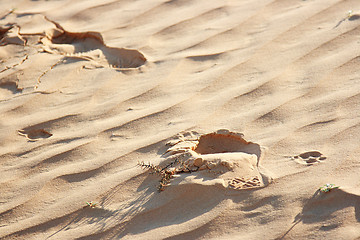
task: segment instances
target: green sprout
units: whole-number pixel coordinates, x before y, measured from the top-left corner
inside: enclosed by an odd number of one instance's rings
[[[329,192],[333,189],[335,189],[339,188],[339,186],[335,186],[335,184],[331,184],[327,183],[327,184],[319,188],[320,191],[325,193]]]
[[[346,20],[352,20],[351,18],[354,16],[357,16],[356,14],[354,15],[354,14],[353,10],[349,10],[347,13],[346,17],[345,17],[337,23],[337,24],[333,29],[337,28],[340,24]]]
[[[93,201],[89,201],[91,202],[86,202],[87,206],[91,208],[95,208],[97,204],[98,203],[93,203]]]

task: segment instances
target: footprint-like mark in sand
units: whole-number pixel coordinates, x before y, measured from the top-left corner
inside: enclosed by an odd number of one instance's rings
[[[184,184],[191,183],[211,185],[221,185],[224,187],[238,190],[264,187],[270,183],[271,178],[260,165],[260,161],[263,157],[265,149],[258,144],[252,142],[246,141],[241,133],[237,133],[222,129],[212,133],[202,135],[196,132],[188,132],[178,135],[166,144],[169,147],[163,156],[165,160],[162,164],[162,168],[175,173],[175,175],[181,176],[179,180],[173,179],[176,184]],[[192,173],[189,175],[178,174],[183,172]],[[180,179],[182,177],[187,179]]]
[[[44,50],[50,53],[65,55],[70,57],[74,57],[95,62],[103,66],[109,65],[116,68],[136,68],[142,65],[147,61],[143,54],[136,50],[122,48],[108,47],[104,42],[102,36],[99,32],[70,32],[65,30],[60,24],[45,17],[45,19],[53,23],[57,27],[46,32],[46,36],[40,41],[45,45]]]
[[[36,141],[42,139],[48,138],[52,136],[53,134],[43,129],[27,129],[29,130],[24,129],[22,130],[18,130],[18,134],[24,136],[30,141]]]
[[[296,156],[293,156],[292,159],[301,164],[310,165],[324,161],[326,158],[321,152],[317,151],[308,151],[310,152],[305,152],[300,154]]]
[[[49,19],[45,16],[43,16],[45,20],[51,22],[56,27],[43,32],[31,33],[21,33],[21,26],[14,23],[9,23],[10,27],[0,27],[0,46],[4,46],[10,44],[31,47],[22,49],[25,53],[24,58],[18,62],[0,69],[1,73],[20,65],[24,63],[33,52],[34,49],[52,54],[60,55],[64,56],[42,73],[37,79],[36,89],[38,88],[42,77],[48,72],[58,65],[69,59],[87,60],[89,64],[82,67],[90,69],[101,67],[111,67],[123,70],[133,68],[137,68],[145,64],[147,60],[142,53],[134,49],[130,49],[111,47],[107,46],[104,41],[102,35],[98,32],[71,32],[67,31],[58,23]],[[7,84],[0,83],[0,88],[11,91],[14,93],[20,92],[18,88],[11,83]],[[6,90],[0,95],[9,94]],[[4,61],[0,60],[3,64]]]

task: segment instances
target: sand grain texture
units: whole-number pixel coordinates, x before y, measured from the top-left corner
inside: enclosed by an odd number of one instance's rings
[[[345,239],[360,239],[360,233],[360,65],[360,2],[356,0],[299,0],[227,1],[145,0],[57,1],[1,0],[0,8],[0,239]],[[169,155],[185,157],[183,168],[176,172],[162,192],[157,191],[161,177],[137,166],[140,162],[163,166],[173,160]],[[317,190],[327,182],[341,187],[326,194]],[[210,135],[219,131],[238,138]],[[87,205],[90,200],[98,204],[93,208]],[[187,154],[191,150],[191,159]]]

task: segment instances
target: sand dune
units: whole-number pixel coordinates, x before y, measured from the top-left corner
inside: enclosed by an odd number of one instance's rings
[[[339,0],[319,1],[307,0],[223,1],[147,0],[57,1],[3,0],[0,6],[0,239],[360,239],[360,177],[359,173],[360,135],[360,4],[358,0]],[[325,193],[318,188],[328,183],[340,187]]]

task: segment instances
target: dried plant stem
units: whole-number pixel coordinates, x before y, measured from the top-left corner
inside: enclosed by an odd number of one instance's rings
[[[13,68],[22,64],[28,59],[28,55],[25,55],[25,56],[20,62],[15,64],[11,66],[7,66],[3,69],[0,71],[0,73],[4,72],[9,69]]]
[[[173,176],[176,172],[177,171],[172,171],[168,169],[162,169],[161,167],[153,165],[154,164],[146,164],[143,162],[136,164],[144,169],[148,169],[154,173],[155,173],[161,176],[160,184],[158,188],[159,191],[163,191],[165,186],[167,186],[170,182],[170,181],[173,177]]]
[[[156,166],[150,163],[146,164],[144,162],[138,163],[138,166],[142,167],[144,169],[148,169],[153,173],[157,173],[160,177],[161,175],[160,184],[158,188],[159,191],[163,191],[166,186],[169,185],[171,180],[174,176],[174,174],[183,173],[191,173],[192,171],[188,165],[181,159],[184,156],[180,155],[174,155],[172,158],[171,162],[164,167]]]
[[[51,70],[56,66],[65,60],[63,59],[61,59],[59,60],[48,69],[43,72],[38,78],[37,80],[37,84],[35,85],[34,89],[37,89],[38,88],[40,83],[41,83],[41,79],[45,74]]]

